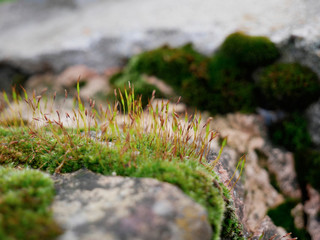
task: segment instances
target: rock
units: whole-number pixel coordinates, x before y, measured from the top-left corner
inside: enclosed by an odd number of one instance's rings
[[[112,240],[139,239],[211,239],[212,230],[207,220],[206,211],[199,205],[195,203],[188,197],[183,194],[178,188],[167,183],[162,183],[153,179],[115,177],[111,177],[95,174],[87,170],[80,170],[74,173],[68,174],[58,175],[54,177],[55,185],[57,194],[52,207],[55,219],[61,226],[65,228],[65,233],[58,239],[62,240],[66,239],[71,240],[76,239],[89,240],[108,239]]]
[[[253,144],[262,144],[264,143],[258,143],[257,141],[261,141],[261,136],[265,137],[266,135],[262,120],[256,115],[252,114],[248,115],[237,113],[233,114],[229,114],[225,117],[221,117],[219,116],[215,117],[213,122],[211,123],[211,127],[219,132],[221,137],[228,137],[228,145],[236,150],[240,153],[244,153],[248,151],[249,147],[253,147],[252,143]],[[249,142],[254,138],[260,138],[260,140],[256,139],[255,143],[252,142],[250,146]]]
[[[101,72],[108,67],[120,66],[124,59],[144,50],[151,49],[167,43],[176,46],[191,42],[203,53],[211,54],[220,44],[227,35],[235,31],[244,31],[254,35],[267,35],[284,48],[289,44],[288,51],[289,55],[298,55],[293,52],[302,52],[300,59],[305,58],[316,67],[320,65],[317,57],[319,34],[319,3],[315,0],[288,0],[280,3],[276,0],[272,0],[257,4],[255,0],[235,1],[203,0],[200,5],[197,0],[189,0],[182,5],[179,1],[164,0],[160,1],[137,0],[133,2],[128,0],[121,1],[55,0],[22,0],[0,5],[0,61],[5,61],[14,65],[33,72],[43,71],[46,67],[58,73],[69,66],[77,64],[84,64]],[[293,35],[303,39],[303,44],[291,44],[291,36]]]
[[[245,212],[247,227],[253,232],[261,223],[261,222],[265,217],[267,213],[268,209],[276,206],[282,203],[284,199],[282,195],[278,193],[270,183],[269,173],[258,164],[258,156],[254,151],[250,151],[247,156],[247,162],[245,168],[245,178],[244,187],[246,190],[245,201],[244,199],[245,207],[244,212]]]
[[[314,144],[319,148],[320,148],[320,100],[310,106],[306,111],[309,124],[308,123],[308,127],[309,133]]]
[[[298,62],[309,67],[320,77],[320,71],[319,67],[320,63],[320,36],[317,32],[318,36],[310,40],[310,31],[306,30],[295,33],[292,33],[290,37],[282,41],[279,45],[283,56],[281,60],[288,62]],[[314,31],[315,29],[310,28],[309,30]]]
[[[93,97],[100,93],[101,94],[104,96],[105,96],[112,91],[111,90],[108,79],[106,77],[102,76],[95,76],[88,80],[88,81],[85,86],[81,88],[80,92],[80,96],[85,99],[88,99]]]
[[[25,88],[29,94],[33,93],[34,90],[38,96],[40,93],[46,89],[49,89],[49,91],[53,91],[62,90],[57,86],[56,77],[54,74],[50,73],[46,73],[42,74],[36,74],[32,76],[26,81]]]
[[[12,91],[11,87],[15,85],[16,85],[17,89],[20,89],[19,85],[23,85],[28,78],[29,78],[30,74],[28,71],[20,69],[20,68],[9,65],[11,64],[1,63],[1,59],[0,61],[0,92],[4,91],[8,93],[11,93]]]
[[[246,230],[252,233],[261,225],[269,208],[274,207],[282,203],[284,199],[282,195],[278,193],[270,183],[269,173],[260,164],[260,159],[255,150],[263,149],[266,144],[265,138],[267,136],[262,117],[253,114],[249,115],[237,113],[229,114],[225,117],[219,116],[215,117],[210,127],[219,131],[221,137],[228,137],[228,142],[219,161],[221,164],[221,168],[218,164],[216,171],[218,172],[222,182],[227,183],[234,173],[236,166],[241,156],[246,153],[246,160],[243,175],[235,186],[233,193],[237,212]],[[217,146],[214,152],[218,152]],[[235,179],[239,176],[237,173]]]
[[[267,165],[268,169],[271,173],[275,175],[278,184],[281,191],[287,196],[293,198],[301,198],[301,191],[298,183],[297,176],[295,169],[294,157],[293,153],[278,148],[274,148],[270,145],[265,145],[262,150],[267,157]]]
[[[259,226],[255,231],[253,235],[252,240],[272,240],[270,239],[276,240],[287,239],[289,238],[283,238],[281,237],[286,235],[285,229],[281,228],[275,226],[270,218],[270,217],[267,216],[263,218],[263,220],[257,225]],[[264,236],[261,238],[262,234]]]
[[[57,84],[65,88],[68,88],[76,86],[78,80],[81,82],[89,82],[93,77],[97,76],[97,73],[91,69],[84,65],[76,65],[69,67],[62,72],[57,78]]]
[[[146,79],[147,83],[154,85],[164,94],[168,96],[173,96],[175,95],[173,90],[172,87],[167,84],[163,81],[153,76],[152,77],[148,76],[144,79]]]
[[[303,203],[299,203],[298,205],[291,210],[291,215],[293,216],[294,220],[295,227],[299,229],[303,229],[304,227],[304,208],[302,204]]]
[[[307,189],[309,196],[309,200],[305,202],[304,209],[308,217],[307,224],[307,229],[313,240],[316,240],[320,239],[320,196],[319,192],[318,192],[309,185],[307,185]]]

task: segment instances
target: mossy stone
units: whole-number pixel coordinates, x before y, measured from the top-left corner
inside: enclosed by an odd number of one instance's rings
[[[234,236],[234,239],[243,239],[241,228],[241,224],[236,217],[231,203],[223,200],[231,198],[226,188],[223,184],[218,182],[218,178],[215,172],[210,171],[195,160],[191,158],[182,161],[178,154],[168,159],[163,159],[154,154],[157,151],[165,151],[170,145],[169,141],[167,147],[156,143],[153,136],[145,135],[140,139],[136,139],[130,143],[131,147],[125,151],[119,151],[119,149],[124,149],[127,136],[120,135],[116,147],[105,147],[98,141],[79,136],[71,130],[68,132],[69,138],[63,140],[64,136],[61,133],[61,138],[58,142],[52,141],[49,128],[47,132],[45,128],[38,132],[39,136],[30,137],[26,129],[20,128],[12,128],[8,129],[0,127],[0,133],[1,137],[0,146],[5,146],[0,152],[2,159],[1,164],[7,164],[25,166],[29,166],[42,169],[52,173],[59,167],[59,171],[62,173],[75,171],[82,167],[86,167],[94,172],[110,175],[115,171],[119,176],[140,177],[150,177],[176,185],[197,202],[207,209],[210,223],[214,232],[213,239],[219,239],[220,236]],[[229,229],[233,226],[237,226],[234,232],[221,232],[222,229]],[[132,161],[133,151],[137,151],[141,153]],[[69,142],[70,146],[60,145],[65,141]],[[3,143],[14,142],[16,144],[8,146]],[[60,166],[62,160],[61,155],[67,160]],[[66,152],[66,148],[72,148],[72,151]],[[130,136],[134,138],[135,134],[133,131]]]

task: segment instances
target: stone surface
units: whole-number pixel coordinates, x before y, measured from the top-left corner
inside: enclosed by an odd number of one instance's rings
[[[166,43],[175,46],[190,42],[194,42],[197,48],[203,52],[209,54],[216,49],[227,35],[237,30],[248,32],[249,34],[269,36],[283,47],[288,59],[298,59],[312,65],[316,69],[319,64],[319,16],[320,4],[318,0],[271,0],[258,3],[254,0],[233,1],[205,0],[200,2],[196,0],[177,1],[167,0],[158,1],[140,0],[133,1],[125,0],[121,1],[101,0],[22,0],[11,3],[0,4],[0,61],[7,61],[30,71],[39,71],[45,69],[60,71],[71,65],[84,64],[94,68],[99,71],[103,71],[107,67],[118,66],[126,58],[143,50],[153,48]]]
[[[308,123],[308,127],[309,133],[314,144],[320,149],[320,100],[310,106],[306,111],[309,124]]]
[[[221,137],[228,137],[228,147],[225,147],[222,155],[219,161],[221,166],[217,165],[217,170],[223,183],[227,183],[231,177],[241,156],[246,152],[246,162],[243,175],[235,186],[233,191],[234,201],[240,217],[247,231],[253,233],[260,227],[264,219],[268,209],[276,206],[284,201],[283,197],[270,183],[270,178],[268,173],[260,163],[260,156],[254,151],[263,149],[266,144],[266,131],[262,117],[254,114],[248,115],[237,113],[229,114],[225,117],[219,116],[215,117],[211,125],[212,128],[218,130]],[[237,172],[235,179],[239,176]]]
[[[190,198],[186,196],[176,187],[167,183],[162,183],[153,179],[114,177],[109,177],[93,173],[87,170],[80,170],[74,173],[68,174],[58,175],[54,177],[55,185],[57,194],[53,206],[54,216],[56,220],[65,230],[64,234],[58,239],[63,240],[71,240],[75,239],[90,240],[111,239],[109,240],[142,239],[161,239],[165,240],[170,239],[174,240],[185,239],[211,239],[212,230],[207,220],[206,211],[199,205],[193,202]]]
[[[75,65],[67,68],[60,74],[58,75],[57,80],[56,79],[57,83],[58,84],[64,87],[68,88],[72,87],[76,85],[78,80],[81,82],[84,81],[88,81],[92,78],[98,75],[97,74],[97,73],[91,69],[84,65]]]
[[[258,226],[253,235],[252,240],[279,240],[291,239],[290,236],[283,238],[282,237],[286,235],[286,233],[284,229],[275,226],[270,218],[270,217],[267,216],[263,218],[263,219],[258,225]],[[261,238],[262,234],[264,236]]]
[[[294,157],[293,153],[287,151],[283,149],[274,148],[270,145],[265,145],[263,149],[261,149],[267,157],[267,166],[270,173],[274,174],[276,178],[277,182],[282,193],[289,197],[294,198],[301,198],[301,191],[298,183],[297,176],[295,169]]]
[[[320,196],[319,192],[318,192],[309,185],[308,184],[307,189],[309,196],[309,200],[305,203],[304,207],[304,211],[305,211],[308,217],[307,224],[307,229],[310,234],[312,238],[312,240],[316,240],[320,239]]]
[[[17,87],[21,84],[22,84],[28,79],[30,75],[29,71],[25,70],[22,70],[18,68],[5,63],[1,63],[1,59],[0,61],[0,92],[4,91],[8,93],[12,92],[11,87],[13,85],[19,85],[15,87]]]

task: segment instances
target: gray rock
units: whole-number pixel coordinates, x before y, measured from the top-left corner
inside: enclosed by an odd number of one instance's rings
[[[320,148],[320,100],[310,106],[306,111],[309,124],[308,127],[309,133],[314,144],[319,148]]]
[[[63,240],[71,240],[75,239],[88,240],[113,239],[111,240],[140,239],[170,239],[174,240],[185,239],[211,239],[212,230],[207,220],[206,211],[199,205],[195,203],[188,197],[183,194],[178,188],[167,183],[162,183],[153,179],[115,177],[111,177],[95,174],[87,170],[80,170],[74,173],[68,174],[58,175],[54,177],[56,190],[57,194],[53,206],[54,216],[56,220],[65,230],[64,234],[58,239]]]
[[[281,238],[287,234],[282,228],[276,227],[270,218],[270,217],[267,216],[263,218],[263,219],[260,223],[253,236],[251,239],[254,240],[272,240],[270,239],[276,240],[287,239],[289,238]]]
[[[2,64],[0,60],[0,90],[1,92],[4,91],[8,93],[11,92],[11,86],[16,84],[18,89],[20,84],[23,85],[23,84],[29,77],[29,73],[20,69],[16,67],[14,67],[8,64],[3,63]]]
[[[313,240],[317,240],[320,239],[320,193],[318,192],[309,185],[307,185],[307,190],[309,195],[309,199],[306,202],[304,206],[304,211],[306,212],[308,220],[307,221],[307,229],[311,236]]]
[[[132,1],[126,0],[119,1],[111,0],[22,0],[0,5],[0,61],[5,61],[31,71],[40,71],[46,68],[50,68],[55,71],[60,71],[71,65],[84,64],[101,72],[107,67],[118,65],[126,58],[143,50],[150,49],[166,43],[175,46],[193,42],[198,50],[208,54],[217,48],[228,34],[238,30],[243,31],[256,35],[267,35],[285,48],[288,44],[294,48],[288,48],[289,55],[297,50],[300,46],[292,45],[288,40],[292,34],[302,36],[305,44],[301,49],[308,53],[308,62],[314,64],[318,63],[316,56],[319,41],[319,15],[320,3],[316,0],[289,0],[280,3],[276,0],[263,1],[256,5],[256,0],[234,1],[204,0],[200,3],[196,0],[189,0],[185,2],[168,0],[157,1],[141,0]]]
[[[268,169],[271,173],[275,175],[277,182],[282,193],[289,197],[294,198],[301,198],[301,191],[298,183],[297,176],[295,169],[294,157],[293,153],[277,148],[273,148],[270,144],[266,144],[262,150],[267,157],[267,165]]]

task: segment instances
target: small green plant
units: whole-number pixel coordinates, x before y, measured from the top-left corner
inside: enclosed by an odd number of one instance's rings
[[[264,69],[261,74],[258,82],[258,86],[260,93],[260,104],[266,108],[273,109],[283,109],[289,111],[303,110],[310,104],[319,98],[320,88],[319,80],[316,74],[309,68],[296,63],[279,63],[270,66]]]
[[[205,124],[201,120],[201,116],[180,116],[175,113],[168,113],[169,101],[163,101],[160,106],[154,108],[149,103],[146,109],[142,108],[141,100],[136,100],[134,91],[129,84],[129,90],[118,91],[116,95],[120,98],[113,105],[108,104],[106,109],[101,106],[95,106],[95,102],[91,100],[87,103],[82,102],[80,98],[80,87],[77,83],[77,107],[70,112],[55,111],[46,109],[41,103],[42,97],[33,96],[31,100],[25,91],[24,99],[32,111],[32,119],[27,126],[15,125],[7,125],[6,116],[2,115],[4,124],[0,129],[0,164],[25,167],[27,166],[52,173],[61,173],[72,172],[84,167],[99,173],[110,175],[114,172],[118,175],[136,177],[151,177],[174,184],[180,188],[188,195],[207,209],[209,220],[213,230],[213,239],[225,238],[242,239],[242,227],[235,214],[228,188],[220,182],[213,169],[218,159],[212,163],[207,163],[206,158],[210,145],[217,133],[209,129],[210,118]],[[233,232],[224,230],[234,228]],[[73,128],[65,127],[72,124]],[[155,97],[153,93],[151,100]]]
[[[23,170],[0,167],[0,239],[6,240],[17,239],[26,240],[49,239],[55,239],[61,232],[61,230],[53,220],[49,206],[53,200],[54,194],[53,182],[49,177],[39,171],[25,169]]]
[[[240,67],[244,67],[248,69],[256,69],[254,68],[265,66],[270,64],[280,57],[280,53],[275,44],[271,42],[268,38],[260,36],[249,36],[245,34],[240,32],[236,32],[228,36],[221,46],[221,52],[226,55],[234,59]]]

